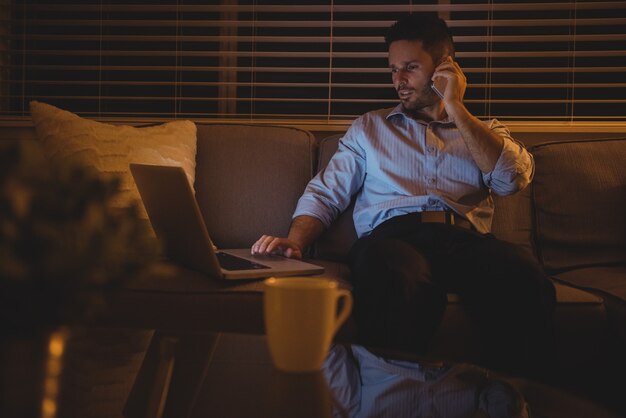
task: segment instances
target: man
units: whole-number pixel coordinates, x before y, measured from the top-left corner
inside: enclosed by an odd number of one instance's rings
[[[361,344],[424,353],[441,320],[447,301],[446,292],[458,293],[469,315],[475,320],[486,346],[484,364],[510,371],[522,372],[545,367],[550,339],[549,324],[555,301],[554,287],[541,269],[517,247],[496,239],[489,233],[494,209],[491,194],[509,195],[521,190],[530,183],[534,170],[533,158],[519,143],[512,139],[507,128],[496,120],[481,122],[467,110],[463,102],[466,79],[454,56],[454,45],[445,22],[431,14],[410,14],[401,19],[390,28],[386,37],[392,81],[401,103],[395,108],[369,112],[356,120],[339,143],[338,149],[326,168],[310,182],[298,203],[288,237],[262,236],[251,248],[252,253],[281,253],[289,257],[301,258],[303,250],[312,243],[355,198],[354,223],[359,238],[351,250],[350,263],[355,302],[355,315]],[[434,82],[442,97],[430,86]]]

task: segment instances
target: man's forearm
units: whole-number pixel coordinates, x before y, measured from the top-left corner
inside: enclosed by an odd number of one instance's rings
[[[302,215],[295,218],[294,219],[289,230],[288,239],[298,244],[303,251],[313,243],[322,233],[325,229],[324,224],[318,219],[314,217],[305,215]]]
[[[502,151],[504,139],[492,131],[483,123],[469,112],[464,106],[461,106],[455,110],[453,118],[475,162],[483,173],[490,173],[494,169]]]

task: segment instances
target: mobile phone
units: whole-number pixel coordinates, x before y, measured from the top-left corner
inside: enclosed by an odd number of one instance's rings
[[[444,94],[447,83],[447,79],[446,79],[442,77],[437,77],[431,84],[431,89],[442,99],[444,98]],[[439,65],[449,58],[446,54],[439,63],[438,65]]]
[[[444,98],[443,93],[444,90],[445,92],[445,87],[446,81],[444,78],[443,82],[438,82],[441,77],[437,79],[437,83],[432,81],[431,85],[431,89],[442,99]],[[436,85],[439,84],[439,87]]]

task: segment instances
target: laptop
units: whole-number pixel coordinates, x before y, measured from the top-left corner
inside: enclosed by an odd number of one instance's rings
[[[313,264],[277,255],[252,255],[249,249],[238,249],[218,250],[213,244],[198,205],[192,188],[182,167],[150,165],[131,163],[130,169],[157,237],[163,245],[165,254],[169,259],[191,269],[199,271],[216,278],[232,280],[243,279],[258,279],[270,277],[319,274],[324,272],[324,268]]]

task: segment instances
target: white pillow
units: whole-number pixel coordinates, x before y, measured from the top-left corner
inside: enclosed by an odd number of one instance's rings
[[[161,125],[138,128],[124,125],[113,125],[82,118],[75,114],[41,102],[31,101],[30,106],[32,118],[38,138],[42,142],[44,154],[50,159],[61,163],[73,162],[93,167],[105,177],[115,175],[121,179],[120,192],[112,202],[112,207],[124,207],[135,201],[139,205],[141,218],[148,219],[129,168],[131,162],[160,165],[182,166],[192,186],[195,180],[196,150],[196,125],[190,121],[173,121]]]

